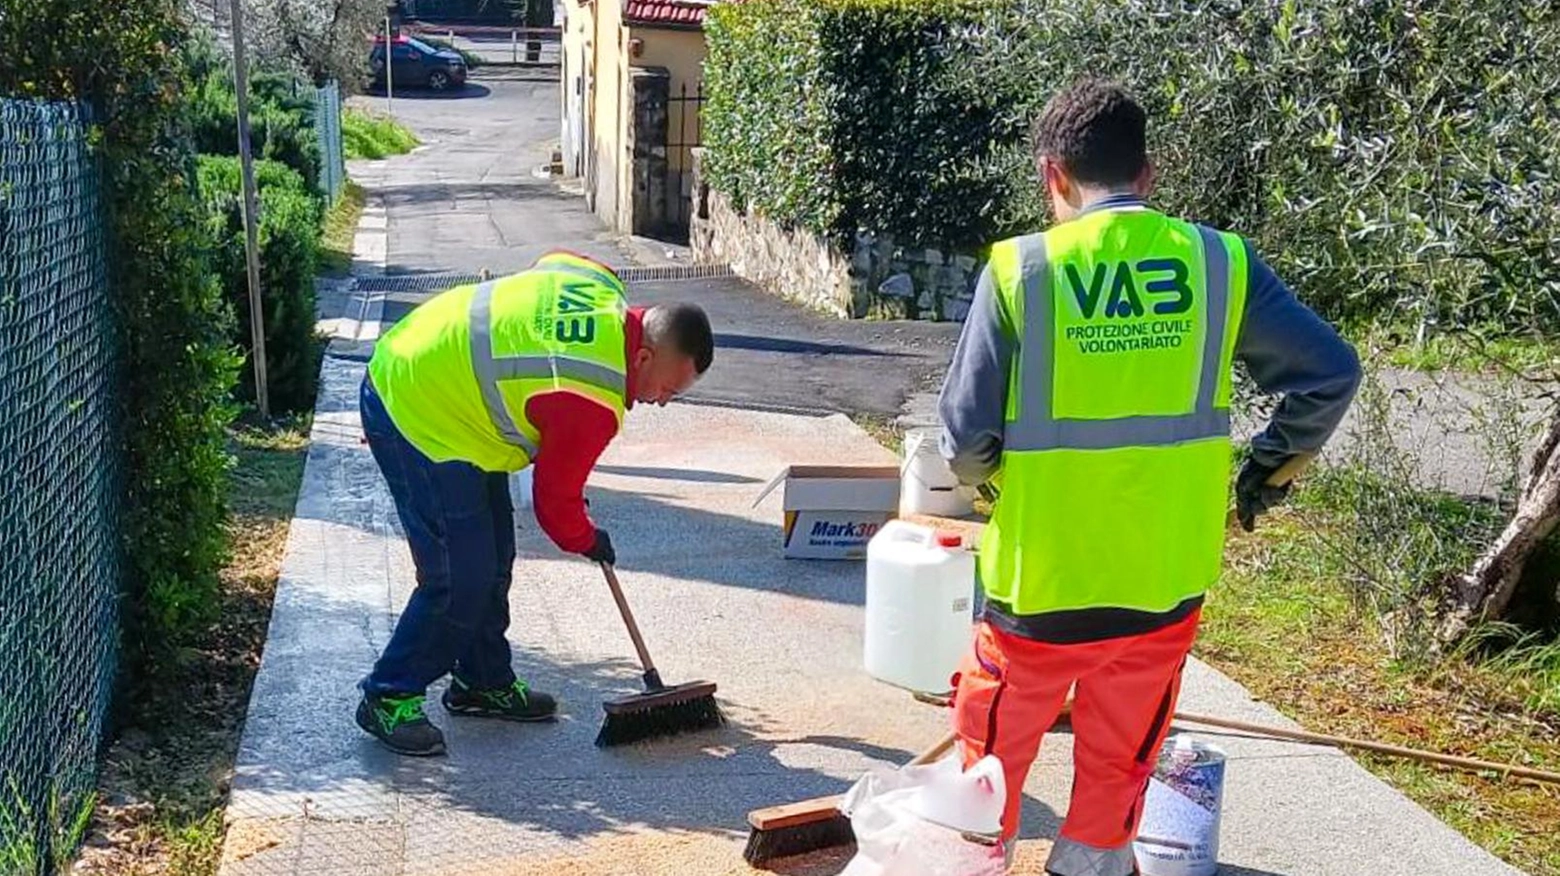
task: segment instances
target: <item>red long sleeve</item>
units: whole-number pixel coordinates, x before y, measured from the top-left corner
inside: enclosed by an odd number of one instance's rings
[[[559,548],[569,553],[580,553],[589,549],[595,541],[595,527],[586,512],[582,490],[595,463],[617,432],[617,423],[613,413],[600,403],[573,392],[559,391],[536,395],[526,402],[526,416],[540,431],[539,453],[534,464],[533,499],[536,517],[542,529]]]

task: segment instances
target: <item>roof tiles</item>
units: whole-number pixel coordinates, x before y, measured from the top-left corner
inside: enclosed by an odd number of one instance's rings
[[[625,21],[632,24],[668,25],[694,27],[702,27],[705,11],[709,3],[698,0],[626,0],[623,13]]]

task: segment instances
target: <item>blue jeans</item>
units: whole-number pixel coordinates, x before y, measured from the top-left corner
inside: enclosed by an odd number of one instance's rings
[[[453,671],[466,684],[481,689],[508,687],[515,680],[506,633],[509,622],[508,598],[515,552],[513,513],[506,474],[486,472],[464,462],[436,463],[416,449],[395,427],[371,381],[365,377],[360,394],[360,414],[369,445],[393,496],[417,570],[417,584],[382,655],[360,687],[374,695],[422,694],[430,683]]]

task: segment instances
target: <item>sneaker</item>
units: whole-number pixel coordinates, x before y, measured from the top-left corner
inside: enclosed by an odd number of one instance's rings
[[[414,756],[428,756],[444,754],[445,746],[442,732],[428,720],[424,710],[424,695],[392,696],[365,695],[357,708],[356,719],[359,726],[389,749],[399,754]]]
[[[484,690],[471,687],[453,675],[451,683],[443,695],[442,702],[446,710],[453,715],[496,718],[520,722],[536,722],[552,720],[556,716],[557,707],[555,699],[549,694],[530,690],[525,682],[517,679],[508,687]]]

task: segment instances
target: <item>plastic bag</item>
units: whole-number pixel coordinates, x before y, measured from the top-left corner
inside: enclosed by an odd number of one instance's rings
[[[1005,868],[1000,842],[1000,819],[1006,795],[1001,763],[994,757],[987,756],[964,772],[955,756],[925,766],[873,770],[857,782],[843,798],[840,809],[850,819],[859,851],[840,876],[1001,876]]]

